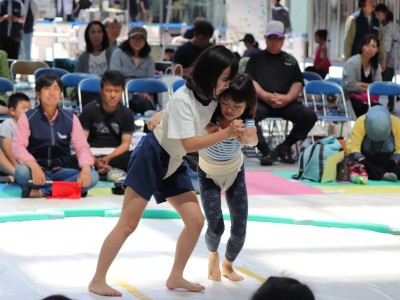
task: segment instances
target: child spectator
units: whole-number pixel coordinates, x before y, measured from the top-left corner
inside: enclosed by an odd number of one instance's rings
[[[11,148],[11,144],[16,130],[19,117],[23,114],[30,109],[30,101],[29,97],[25,93],[18,92],[11,95],[8,100],[8,104],[9,114],[11,118],[5,120],[1,125],[0,132],[1,144],[1,149],[4,155],[4,160],[2,157],[0,164],[0,169],[8,175],[14,175],[15,168],[18,164],[17,160],[13,154]]]
[[[233,262],[241,251],[245,241],[248,210],[248,202],[242,151],[242,145],[255,146],[258,141],[256,128],[253,120],[257,103],[256,92],[251,77],[246,74],[241,74],[232,80],[229,88],[221,94],[218,107],[215,114],[216,118],[206,128],[206,133],[209,134],[226,128],[236,120],[243,120],[244,128],[240,135],[220,142],[210,147],[199,151],[199,164],[198,171],[201,199],[208,226],[205,236],[207,247],[209,251],[208,278],[212,280],[221,281],[218,247],[225,228],[221,207],[221,190],[224,190],[231,217],[231,224],[230,236],[226,247],[225,258],[222,264],[222,275],[233,281],[240,281],[245,279],[233,269]]]
[[[331,65],[331,63],[329,59],[326,44],[327,39],[328,31],[324,29],[320,29],[315,32],[315,41],[318,45],[317,49],[316,47],[316,52],[314,61],[314,65],[306,68],[307,71],[310,71],[318,73],[324,79],[329,72],[329,68]]]
[[[172,61],[175,51],[173,48],[166,48],[164,52],[163,62],[164,61]]]
[[[270,276],[260,287],[255,293],[251,299],[252,300],[315,300],[313,293],[307,285],[301,283],[297,280],[292,278],[282,277],[278,277]]]

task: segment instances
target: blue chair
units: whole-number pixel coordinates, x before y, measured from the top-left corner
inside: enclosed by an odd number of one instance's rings
[[[340,85],[341,87],[342,85],[342,78],[333,77],[330,77],[325,79],[327,81],[334,82]]]
[[[96,76],[97,77],[91,77],[81,80],[78,85],[78,105],[79,113],[81,113],[85,104],[87,104],[88,103],[84,103],[84,100],[82,96],[82,92],[99,93],[100,93],[101,83],[100,85],[101,78]]]
[[[40,68],[36,70],[35,69],[34,75],[35,81],[42,75],[46,73],[53,73],[60,77],[60,78],[64,75],[69,73],[67,70],[59,68]]]
[[[323,79],[318,73],[310,71],[304,71],[303,74],[303,78],[307,80],[308,81],[323,80]]]
[[[310,81],[304,86],[303,91],[305,101],[307,102],[308,96],[311,96],[313,103],[313,108],[317,115],[320,122],[336,122],[342,124],[341,129],[340,135],[342,136],[344,123],[346,123],[348,127],[348,134],[352,133],[351,132],[351,122],[353,119],[349,116],[346,104],[344,93],[342,87],[337,83],[324,80],[313,80],[315,81]],[[335,95],[341,98],[344,112],[342,112],[329,105],[327,98],[330,95]],[[321,98],[321,101],[318,106],[315,98],[318,94]]]
[[[184,79],[180,79],[175,81],[174,81],[172,85],[172,91],[174,92],[184,85],[186,84],[186,80]]]
[[[159,95],[158,102],[161,108],[164,108],[172,95],[173,91],[173,83],[178,80],[180,80],[183,78],[180,76],[169,74],[163,74],[161,75],[155,76],[155,78],[164,82],[167,86],[169,91],[168,94],[164,93]]]
[[[81,73],[78,72],[74,73],[67,73],[63,75],[62,75],[61,79],[63,83],[64,87],[64,89],[69,88],[78,88],[79,83],[84,79],[88,78],[97,77],[97,76],[92,74],[86,73]],[[63,93],[62,104],[62,108],[71,107],[73,108],[77,106],[79,104],[74,101],[67,101],[64,99],[64,95]]]
[[[399,84],[392,82],[373,82],[373,83],[369,85],[367,92],[368,102],[369,107],[371,107],[371,103],[370,96],[371,94],[375,95],[384,96],[393,96],[397,97],[400,93],[400,84]]]
[[[168,85],[164,82],[155,78],[138,78],[136,79],[132,79],[127,82],[125,86],[125,103],[128,108],[129,106],[129,93],[148,93],[152,94],[157,93],[169,93]],[[135,118],[142,118],[140,115],[139,116],[135,116]]]
[[[0,92],[11,92],[15,93],[15,88],[14,83],[10,80],[6,78],[0,77]]]

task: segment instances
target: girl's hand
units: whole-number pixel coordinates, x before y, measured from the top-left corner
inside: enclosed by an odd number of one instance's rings
[[[208,123],[204,129],[207,134],[211,134],[216,132],[220,130],[221,129],[220,125],[215,124],[211,123],[209,123],[209,125]]]
[[[231,123],[226,129],[228,132],[228,137],[237,137],[240,133],[241,129],[244,129],[244,124],[242,120],[237,120],[239,119],[232,121]]]

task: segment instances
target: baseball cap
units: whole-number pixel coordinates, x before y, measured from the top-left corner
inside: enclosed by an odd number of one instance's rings
[[[270,21],[267,25],[265,36],[267,37],[271,35],[275,35],[280,37],[284,37],[284,25],[282,22],[273,20],[275,21]]]
[[[146,40],[147,38],[147,33],[146,29],[140,26],[134,26],[129,30],[128,35],[129,37],[133,37],[137,35],[142,35]]]
[[[239,41],[241,41],[250,43],[254,43],[255,41],[255,39],[253,35],[251,34],[245,34],[244,38]]]

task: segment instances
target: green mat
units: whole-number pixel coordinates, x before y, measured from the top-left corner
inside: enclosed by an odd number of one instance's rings
[[[308,181],[310,180],[300,180],[301,183],[312,186],[332,186],[337,187],[337,186],[341,187],[348,186],[400,186],[400,181],[396,182],[392,182],[381,180],[382,181],[372,180],[368,180],[368,184],[366,185],[362,185],[349,182],[350,183],[332,182],[323,183]],[[298,174],[295,172],[271,172],[271,173],[291,180],[293,175]]]

